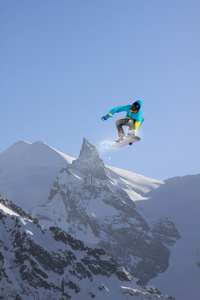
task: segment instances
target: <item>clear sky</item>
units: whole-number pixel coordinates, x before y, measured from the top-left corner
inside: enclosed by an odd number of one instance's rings
[[[0,153],[17,141],[24,140],[29,142],[42,141],[71,157],[78,157],[84,137],[97,147],[105,164],[117,167],[152,178],[161,179],[177,176],[200,173],[200,16],[200,0],[47,0],[0,0],[0,88],[1,110]],[[105,122],[100,121],[101,116],[107,114],[109,110],[117,106],[130,104],[139,99],[143,101],[142,113],[145,119],[137,134],[142,138],[140,142],[122,149],[112,149],[106,145],[118,136],[114,125],[117,119],[125,117],[124,113],[117,114]]]

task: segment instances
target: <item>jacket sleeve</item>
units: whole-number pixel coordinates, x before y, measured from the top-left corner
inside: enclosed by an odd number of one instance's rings
[[[127,108],[130,106],[120,106],[115,108],[114,108],[109,111],[109,114],[114,115],[112,114],[118,113],[123,111],[127,111]]]

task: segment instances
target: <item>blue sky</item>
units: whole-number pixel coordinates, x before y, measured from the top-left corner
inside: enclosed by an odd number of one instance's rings
[[[47,0],[18,0],[1,0],[0,5],[0,34],[1,38],[0,57],[1,138],[0,153],[17,141],[24,140],[29,142],[42,141],[72,157],[78,157],[84,136],[97,147],[105,164],[128,170],[151,178],[162,179],[177,176],[200,173],[200,59],[200,0],[194,0],[94,0]],[[117,149],[106,147],[107,141],[111,141],[117,137],[114,121],[125,116],[122,112],[105,122],[100,121],[101,116],[107,114],[109,110],[117,106],[131,104],[138,99],[144,101],[142,110],[145,120],[138,132],[142,140],[133,146]]]

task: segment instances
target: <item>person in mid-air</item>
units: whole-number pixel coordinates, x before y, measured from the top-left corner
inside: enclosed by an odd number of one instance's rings
[[[128,126],[129,128],[128,132],[128,136],[132,135],[135,136],[138,129],[144,120],[141,110],[142,102],[141,100],[137,100],[131,105],[120,106],[112,109],[109,112],[109,113],[101,118],[104,121],[111,117],[113,114],[118,113],[124,111],[126,112],[126,117],[122,119],[120,119],[116,121],[116,126],[118,131],[119,139],[116,141],[120,141],[123,140],[126,136],[126,135],[123,129],[123,126]]]

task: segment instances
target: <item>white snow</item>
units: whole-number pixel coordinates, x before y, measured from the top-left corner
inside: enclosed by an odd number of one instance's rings
[[[0,210],[4,211],[5,213],[10,215],[19,216],[19,215],[8,208],[0,203]]]
[[[118,168],[107,166],[113,180],[116,185],[122,187],[127,193],[132,200],[135,201],[148,199],[147,197],[146,199],[146,194],[151,191],[158,188],[165,183],[164,182],[163,180],[157,180],[145,177],[141,175],[133,173],[129,171],[120,169]]]

